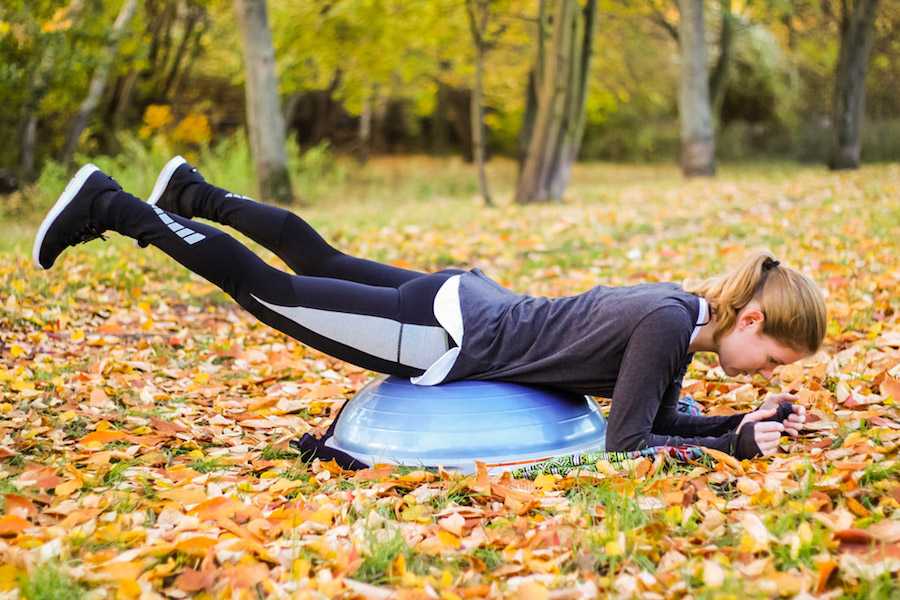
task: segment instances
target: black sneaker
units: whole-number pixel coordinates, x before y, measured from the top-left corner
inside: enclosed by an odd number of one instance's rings
[[[43,220],[36,235],[33,247],[33,261],[39,267],[46,270],[52,267],[56,259],[67,247],[98,238],[105,239],[102,234],[106,230],[97,220],[92,209],[94,201],[102,192],[123,190],[118,183],[93,164],[87,164],[82,167],[69,182],[63,192]]]
[[[189,219],[194,216],[189,202],[179,202],[179,198],[184,190],[189,184],[207,183],[200,173],[181,156],[176,156],[167,162],[158,176],[148,201],[150,205],[157,206],[161,209]]]

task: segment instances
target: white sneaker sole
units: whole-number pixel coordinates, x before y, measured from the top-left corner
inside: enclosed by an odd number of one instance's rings
[[[177,155],[166,163],[158,176],[151,193],[147,201],[151,206],[156,206],[169,183],[176,169],[187,161],[181,156]],[[133,245],[140,247],[139,241],[135,240]]]
[[[46,234],[50,227],[59,215],[78,193],[88,177],[93,173],[100,170],[96,165],[89,163],[80,168],[79,170],[68,183],[56,202],[47,214],[41,224],[37,232],[34,242],[32,256],[34,264],[41,269],[48,270],[39,263],[40,250]]]
[[[154,185],[152,192],[147,201],[151,205],[155,206],[161,197],[169,183],[176,169],[187,162],[182,156],[178,155],[169,160],[163,168],[158,177]]]

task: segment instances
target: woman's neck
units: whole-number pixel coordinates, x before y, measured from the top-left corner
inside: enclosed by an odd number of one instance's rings
[[[702,326],[698,334],[690,344],[688,349],[690,353],[699,352],[718,352],[718,344],[714,339],[714,334],[716,327],[717,321],[715,312],[710,305],[710,317],[708,323]]]

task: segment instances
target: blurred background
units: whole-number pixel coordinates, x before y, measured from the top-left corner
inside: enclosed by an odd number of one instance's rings
[[[802,161],[842,168],[900,159],[900,3],[893,0],[496,0],[270,0],[2,0],[0,14],[0,189],[9,204],[33,202],[29,186],[43,177],[62,180],[74,162],[104,156],[120,165],[159,164],[174,152],[215,165],[223,178],[241,169],[254,173],[259,194],[281,202],[315,200],[322,187],[348,176],[370,159],[417,154],[456,158],[465,163],[499,160],[496,173],[518,202],[557,200],[563,195],[572,161],[679,163],[685,175],[714,175],[717,163],[740,161]],[[489,177],[482,168],[475,191],[491,201]]]

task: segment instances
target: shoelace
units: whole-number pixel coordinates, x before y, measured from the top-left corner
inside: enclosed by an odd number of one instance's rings
[[[106,242],[106,239],[101,230],[93,223],[86,223],[78,230],[73,232],[66,240],[68,246],[84,243],[91,240],[99,238]]]

